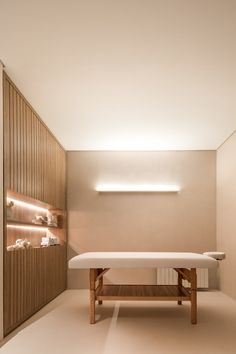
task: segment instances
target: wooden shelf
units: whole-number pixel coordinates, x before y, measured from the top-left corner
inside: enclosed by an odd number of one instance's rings
[[[10,189],[7,189],[6,193],[8,198],[15,199],[26,203],[31,204],[38,207],[46,209],[50,212],[57,211],[61,211],[65,210],[54,206],[50,204],[34,198],[28,196],[17,192]]]
[[[62,228],[58,226],[50,226],[46,224],[34,224],[36,223],[22,221],[16,220],[7,219],[7,225],[15,225],[26,226],[47,228],[60,229]]]
[[[119,300],[130,301],[137,301],[141,300],[152,301],[156,300],[171,301],[175,300],[178,301],[190,301],[190,293],[183,287],[176,285],[103,285],[103,287],[98,289],[96,295],[97,300],[108,300],[115,301]]]
[[[45,248],[56,247],[61,246],[59,247],[63,247],[66,245],[64,244],[55,244],[57,245],[45,246],[39,246],[31,247],[27,249],[22,249],[10,250],[12,251],[7,250],[7,252],[23,252],[21,251],[25,252],[23,251],[28,252],[34,250],[40,250]]]

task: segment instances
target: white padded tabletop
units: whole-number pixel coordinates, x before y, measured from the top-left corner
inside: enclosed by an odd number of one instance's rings
[[[196,253],[176,252],[87,252],[74,257],[69,262],[69,269],[107,268],[213,268],[217,266],[218,261],[206,255]]]

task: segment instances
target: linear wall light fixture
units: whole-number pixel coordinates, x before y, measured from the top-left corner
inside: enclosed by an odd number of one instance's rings
[[[166,185],[146,184],[98,184],[95,189],[98,192],[167,192],[176,193],[180,191],[180,187],[176,185]]]
[[[47,229],[49,228],[45,227],[30,226],[18,225],[9,224],[8,223],[7,228],[12,228],[26,230],[36,231],[40,231],[44,232],[49,230]]]
[[[36,210],[44,212],[48,212],[49,211],[45,208],[39,207],[35,205],[21,201],[16,199],[10,198],[8,196],[7,201],[7,202],[11,202],[11,201],[16,205],[18,205],[29,209]]]

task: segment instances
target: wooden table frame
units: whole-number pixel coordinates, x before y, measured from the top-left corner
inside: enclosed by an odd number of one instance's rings
[[[96,269],[92,268],[90,271],[90,324],[95,324],[95,307],[96,301],[101,305],[103,301],[155,301],[153,300],[162,301],[177,301],[178,305],[182,305],[182,301],[191,301],[191,324],[197,324],[197,281],[196,268],[173,268],[178,274],[178,285],[103,285],[103,275],[111,268],[100,269],[102,268]],[[188,281],[190,284],[190,289],[185,288],[182,283],[183,279]]]

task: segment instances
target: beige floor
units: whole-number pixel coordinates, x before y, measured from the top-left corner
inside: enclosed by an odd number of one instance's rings
[[[0,354],[46,354],[51,353],[60,354],[64,353],[75,354],[152,354],[236,354],[236,302],[220,292],[198,292],[198,307],[199,321],[197,326],[191,325],[189,319],[189,304],[186,303],[182,306],[178,306],[174,303],[160,302],[129,302],[106,303],[97,310],[98,323],[94,325],[88,325],[88,292],[84,290],[68,290],[43,309],[9,338],[0,350]]]

